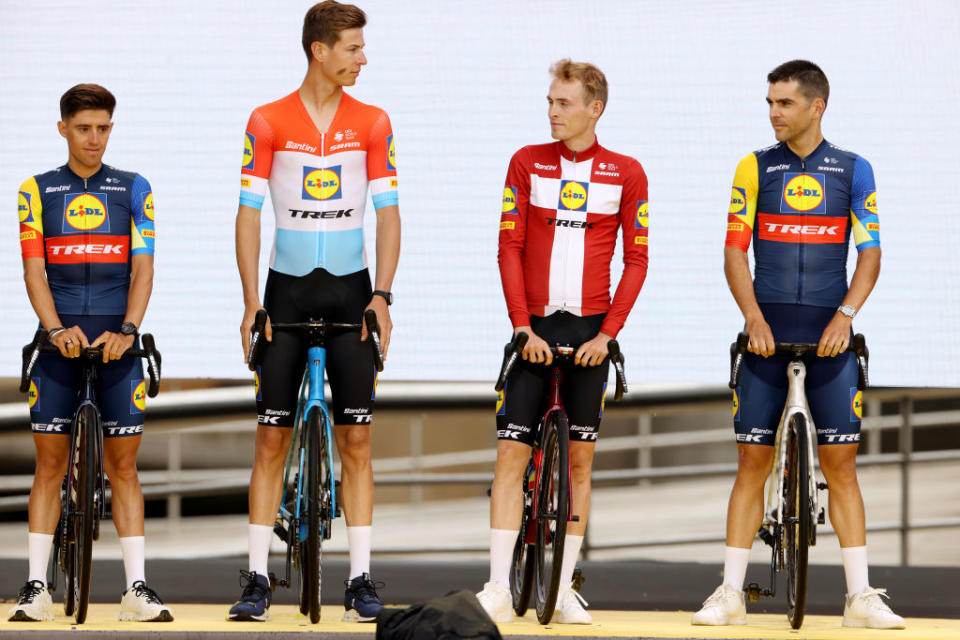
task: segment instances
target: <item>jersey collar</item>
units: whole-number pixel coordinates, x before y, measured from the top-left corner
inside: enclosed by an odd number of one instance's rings
[[[556,142],[557,148],[561,156],[566,159],[573,161],[575,155],[578,162],[592,159],[599,151],[601,149],[598,138],[595,138],[594,143],[586,149],[576,152],[576,153],[571,150],[561,141]]]

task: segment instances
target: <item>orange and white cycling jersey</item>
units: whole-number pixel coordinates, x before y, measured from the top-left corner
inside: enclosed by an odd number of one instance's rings
[[[295,91],[282,99],[255,109],[250,117],[245,136],[241,181],[240,204],[261,210],[268,184],[276,217],[276,235],[270,262],[270,269],[293,276],[304,276],[320,266],[338,277],[363,270],[367,265],[363,239],[363,216],[369,187],[375,209],[398,204],[398,198],[394,142],[389,117],[382,109],[362,103],[344,93],[326,134],[318,131],[299,96]]]

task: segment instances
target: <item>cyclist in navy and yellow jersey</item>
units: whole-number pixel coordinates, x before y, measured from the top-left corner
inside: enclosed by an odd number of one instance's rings
[[[856,359],[845,350],[852,336],[852,320],[874,287],[880,270],[879,228],[873,171],[866,159],[828,143],[821,134],[821,121],[829,95],[829,82],[820,68],[809,61],[795,60],[776,67],[768,76],[769,115],[778,144],[747,155],[737,166],[730,205],[725,255],[725,272],[730,289],[743,314],[750,339],[739,386],[734,393],[734,421],[738,450],[738,472],[728,506],[724,580],[693,617],[692,623],[709,625],[746,624],[743,585],[751,545],[763,516],[763,488],[774,461],[774,441],[789,386],[785,372],[790,355],[774,355],[774,341],[819,343],[818,351],[804,356],[807,369],[805,388],[817,433],[820,467],[829,486],[829,515],[840,542],[847,587],[843,626],[902,629],[905,622],[882,601],[885,591],[869,587],[863,503],[855,468],[862,413]],[[858,250],[857,266],[848,288],[846,266],[851,235]],[[753,241],[756,276],[751,280],[747,252]]]
[[[121,600],[121,620],[171,621],[171,611],[145,583],[144,504],[135,464],[144,424],[145,382],[139,359],[120,359],[125,351],[133,346],[152,291],[154,240],[154,202],[150,185],[143,176],[104,165],[102,159],[113,125],[114,95],[97,84],[78,84],[61,97],[59,131],[68,143],[67,164],[24,181],[19,193],[20,238],[27,292],[38,318],[61,355],[41,354],[30,381],[29,401],[37,464],[29,502],[29,574],[9,619],[26,621],[53,619],[53,608],[46,581],[48,559],[60,511],[60,485],[67,468],[71,426],[78,390],[80,366],[75,361],[84,347],[103,345],[103,364],[99,371],[96,390],[104,426],[103,466],[112,487],[112,518],[118,532],[128,587]]]

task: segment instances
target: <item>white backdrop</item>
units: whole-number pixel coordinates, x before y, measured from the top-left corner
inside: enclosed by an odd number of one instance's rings
[[[404,236],[392,315],[396,326],[385,379],[484,379],[494,376],[509,328],[495,261],[502,182],[510,155],[521,145],[549,141],[545,98],[550,63],[562,57],[593,61],[605,71],[611,86],[609,104],[597,131],[602,144],[640,159],[649,177],[651,233],[649,278],[621,337],[632,383],[721,383],[726,378],[726,347],[743,322],[722,278],[722,254],[730,181],[739,158],[774,141],[765,111],[766,73],[780,62],[801,56],[822,65],[833,85],[823,130],[830,141],[864,155],[874,165],[878,186],[884,263],[879,285],[854,326],[869,336],[873,383],[888,385],[960,385],[960,284],[960,229],[954,180],[959,170],[960,6],[955,2],[809,1],[789,8],[767,1],[685,2],[676,0],[455,2],[362,0],[370,22],[365,30],[369,62],[351,94],[388,110],[396,135]],[[80,81],[104,84],[119,98],[106,163],[145,174],[154,187],[157,215],[156,281],[145,328],[154,333],[164,354],[165,375],[181,377],[243,377],[238,330],[242,307],[232,243],[243,129],[252,108],[287,94],[299,85],[307,64],[299,42],[303,15],[310,1],[1,2],[0,13],[0,193],[6,193],[10,211],[0,237],[0,376],[19,374],[19,347],[31,337],[36,322],[22,285],[14,195],[22,179],[64,163],[67,149],[55,129],[61,92]],[[262,266],[266,264],[274,228],[269,204],[264,210]],[[373,259],[373,227],[368,224],[367,246]]]

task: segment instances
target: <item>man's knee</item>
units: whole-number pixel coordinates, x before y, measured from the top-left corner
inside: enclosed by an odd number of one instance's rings
[[[352,466],[369,465],[371,454],[371,435],[369,426],[355,426],[351,425],[343,429],[338,439],[340,459],[345,465]]]
[[[774,447],[762,445],[739,445],[738,450],[738,466],[737,477],[739,481],[763,482],[772,468],[774,457]]]

